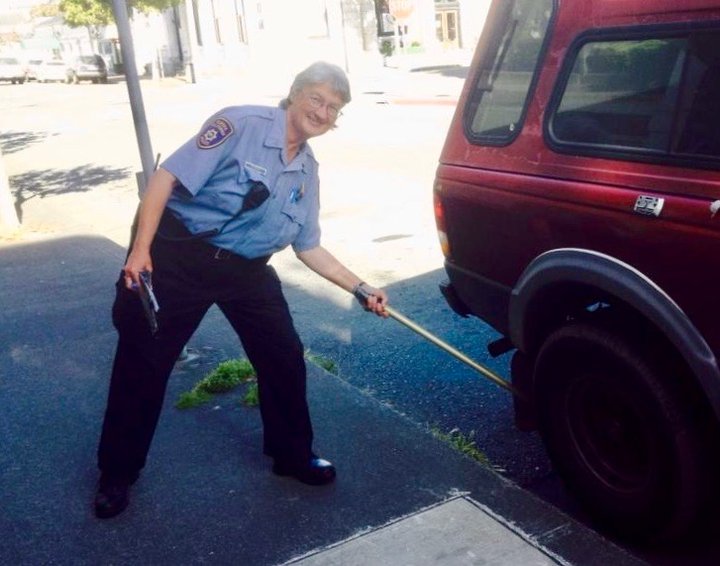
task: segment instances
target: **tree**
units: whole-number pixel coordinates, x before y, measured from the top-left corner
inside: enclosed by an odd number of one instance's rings
[[[63,15],[65,22],[71,27],[86,27],[92,38],[93,34],[93,28],[110,24],[113,20],[113,13],[110,5],[102,0],[61,0],[59,7]]]
[[[59,7],[67,24],[72,27],[88,27],[108,25],[113,21],[112,0],[61,0]],[[160,11],[179,4],[183,0],[127,0],[128,8],[133,8],[141,12]]]

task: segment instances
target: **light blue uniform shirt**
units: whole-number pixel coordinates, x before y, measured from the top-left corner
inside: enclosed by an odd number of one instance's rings
[[[297,253],[320,245],[318,164],[308,144],[304,143],[290,164],[285,161],[286,111],[279,108],[255,106],[238,106],[223,109],[207,121],[198,136],[188,141],[160,165],[175,176],[182,185],[174,189],[167,205],[193,235],[214,229],[221,232],[206,239],[214,245],[251,259],[271,254],[291,245]],[[244,211],[237,216],[251,187],[260,181],[269,189],[269,197],[257,208]]]

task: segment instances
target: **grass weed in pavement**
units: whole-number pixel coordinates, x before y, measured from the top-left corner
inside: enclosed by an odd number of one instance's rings
[[[222,362],[202,379],[189,391],[182,394],[174,406],[180,409],[193,408],[209,402],[217,394],[227,393],[245,382],[250,384],[242,402],[250,407],[258,404],[258,397],[255,370],[247,359],[230,359]]]

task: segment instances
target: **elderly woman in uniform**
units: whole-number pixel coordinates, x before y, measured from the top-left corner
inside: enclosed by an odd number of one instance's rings
[[[369,312],[385,317],[386,292],[368,285],[320,245],[318,164],[307,141],[333,128],[343,106],[350,101],[350,88],[344,72],[337,66],[319,61],[297,75],[286,98],[279,107],[241,106],[226,108],[209,119],[197,135],[172,154],[150,178],[138,215],[137,230],[118,284],[112,319],[119,335],[98,454],[98,464],[101,474],[95,501],[95,515],[104,519],[121,513],[128,505],[128,490],[143,468],[161,410],[167,382],[176,359],[210,307],[216,303],[237,334],[257,374],[264,435],[263,452],[273,459],[273,472],[314,486],[333,482],[336,468],[312,452],[313,432],[306,399],[306,370],[303,355],[304,349],[296,331],[276,273],[267,263],[273,253],[291,245],[297,257],[310,269],[354,295]],[[152,273],[152,289],[159,306],[155,327],[149,324],[137,291],[146,275]]]

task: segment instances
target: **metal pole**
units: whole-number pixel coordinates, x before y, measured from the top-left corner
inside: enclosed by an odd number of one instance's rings
[[[144,181],[139,193],[142,193],[154,169],[154,159],[136,65],[134,49],[128,15],[126,0],[113,0],[112,4],[122,51],[126,82],[135,128],[136,136],[141,159]]]
[[[491,370],[477,363],[455,348],[423,328],[389,306],[386,306],[385,309],[389,316],[401,323],[464,363],[468,365],[501,387],[519,397],[519,392],[500,376]]]

